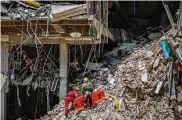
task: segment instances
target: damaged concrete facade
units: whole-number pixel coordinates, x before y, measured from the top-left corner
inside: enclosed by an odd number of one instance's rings
[[[17,95],[18,105],[20,106],[24,103],[21,103],[22,98],[20,98],[18,91],[22,91],[18,86],[34,86],[34,91],[39,87],[47,89],[46,94],[48,95],[47,100],[49,102],[49,91],[53,93],[59,97],[61,101],[67,93],[68,77],[68,72],[70,58],[69,54],[70,46],[78,46],[81,50],[83,45],[93,46],[106,43],[108,42],[108,36],[114,41],[112,34],[108,32],[107,25],[107,1],[100,1],[96,2],[92,1],[70,2],[54,2],[50,4],[49,2],[11,2],[5,1],[1,3],[2,7],[1,12],[1,40],[2,56],[8,55],[2,61],[2,67],[6,69],[2,69],[2,76],[6,75],[6,81],[10,81],[10,84],[17,88]],[[45,82],[36,82],[35,78],[40,80],[46,78],[37,78],[42,73],[42,77],[48,74]],[[44,45],[50,46],[48,51],[44,50]],[[37,53],[31,56],[31,48],[33,51]],[[53,58],[53,48],[57,58]],[[47,109],[49,112],[50,107],[47,102]],[[27,45],[29,50],[25,50]],[[2,101],[2,105],[4,105],[5,101]],[[43,66],[39,63],[44,62]],[[78,52],[76,48],[74,53]],[[2,120],[5,119],[2,115]],[[40,59],[44,56],[43,60]],[[39,72],[36,76],[36,74],[39,70]],[[29,94],[27,90],[27,95]]]
[[[1,116],[1,120],[25,120],[29,119],[52,120],[62,120],[66,119],[64,113],[64,99],[67,93],[75,87],[82,88],[83,78],[87,76],[94,86],[94,91],[103,90],[106,96],[105,99],[100,102],[91,109],[85,109],[79,113],[77,109],[69,111],[68,117],[72,120],[105,120],[109,119],[116,120],[130,120],[128,119],[143,120],[147,119],[154,120],[164,120],[181,119],[182,104],[181,93],[181,66],[182,62],[181,45],[182,31],[181,33],[182,13],[182,2],[171,2],[171,4],[166,2],[147,1],[143,2],[136,1],[132,2],[124,1],[121,2],[117,1],[74,1],[70,2],[50,1],[27,1],[13,2],[5,1],[1,3],[1,86]],[[158,15],[161,6],[164,12]],[[83,93],[80,91],[78,93],[80,97]]]

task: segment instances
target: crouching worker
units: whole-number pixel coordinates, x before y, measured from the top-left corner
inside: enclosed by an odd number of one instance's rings
[[[82,91],[84,98],[84,108],[86,108],[86,105],[89,100],[90,106],[91,108],[92,106],[92,96],[93,86],[91,82],[87,80],[89,79],[88,78],[84,78],[82,86]]]
[[[66,119],[68,117],[68,113],[69,113],[68,107],[71,102],[73,108],[73,103],[75,98],[78,96],[77,91],[78,93],[78,89],[79,88],[75,87],[76,88],[68,93],[67,94],[65,97],[65,113]]]

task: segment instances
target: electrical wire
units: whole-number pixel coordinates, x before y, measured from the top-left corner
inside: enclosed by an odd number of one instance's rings
[[[49,55],[52,49],[53,45],[52,44],[50,48],[47,56],[43,66],[43,70],[44,72],[44,68],[47,61]]]
[[[30,27],[35,37],[36,40],[34,41],[37,43],[36,39],[37,41],[38,39],[38,42],[42,45],[40,46],[42,51],[43,51],[46,56],[48,56],[43,47],[43,45],[39,39],[34,31],[33,30],[31,25]],[[52,60],[51,59],[49,56],[48,58],[53,65],[55,66],[58,71],[59,71],[59,70]],[[37,24],[36,23],[36,25],[37,25]],[[36,45],[36,47],[37,47],[37,46]],[[37,52],[38,52],[38,51],[37,50]]]
[[[36,119],[37,112],[38,102],[39,94],[37,97],[37,102],[35,112],[34,116],[34,120]],[[38,90],[38,95],[40,91],[39,92],[39,87]]]
[[[88,65],[90,59],[93,51],[93,45],[92,45],[89,55],[87,59],[86,65],[84,71],[82,75],[82,80],[84,76]]]

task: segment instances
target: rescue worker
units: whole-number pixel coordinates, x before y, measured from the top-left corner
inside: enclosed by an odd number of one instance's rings
[[[72,108],[73,106],[74,99],[79,95],[77,93],[79,89],[77,88],[79,87],[75,87],[74,90],[73,90],[68,93],[67,94],[65,97],[65,115],[67,119],[69,111],[68,108],[69,104],[72,103]]]
[[[91,108],[92,104],[92,96],[93,86],[91,82],[87,80],[89,79],[86,77],[83,79],[82,90],[82,91],[84,98],[84,108],[86,108],[86,104],[89,100],[90,106]]]

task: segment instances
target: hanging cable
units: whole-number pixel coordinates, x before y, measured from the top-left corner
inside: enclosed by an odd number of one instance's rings
[[[52,44],[50,48],[47,56],[43,66],[43,74],[44,72],[44,68],[47,61],[49,55],[52,49],[53,45]]]

